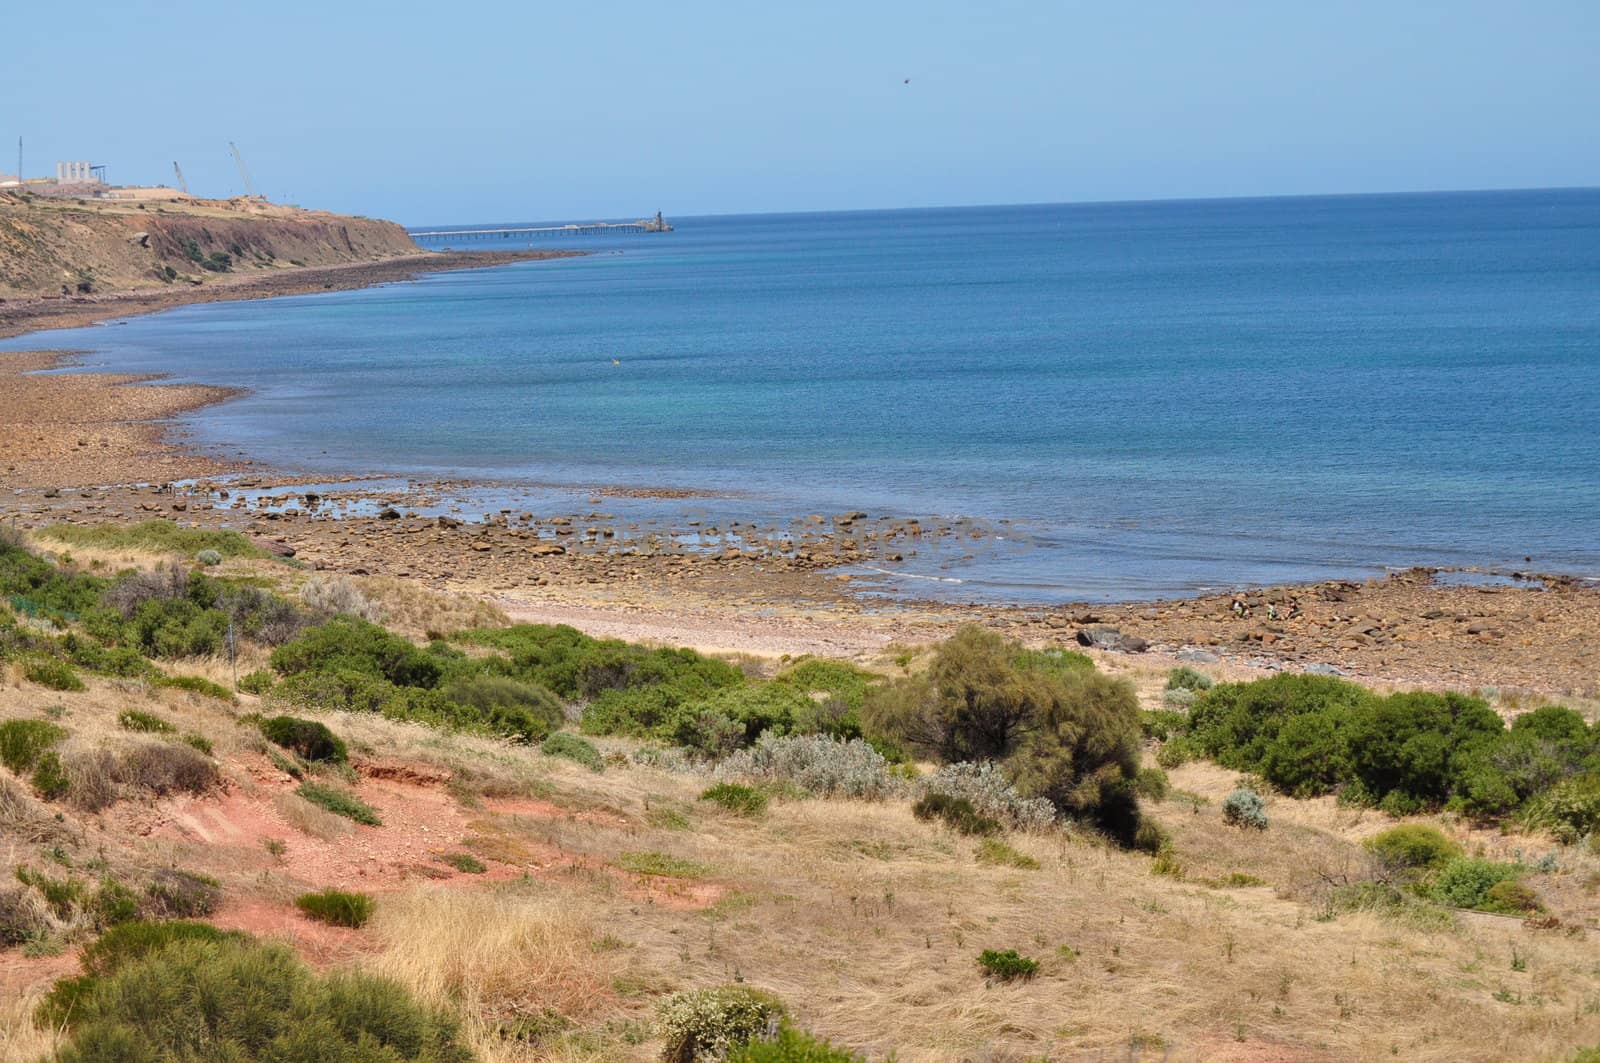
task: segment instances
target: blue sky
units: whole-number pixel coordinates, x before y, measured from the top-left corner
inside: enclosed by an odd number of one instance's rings
[[[9,5],[0,26],[0,171],[13,169],[16,136],[25,137],[30,175],[51,172],[58,157],[106,162],[114,182],[165,183],[178,159],[196,192],[220,195],[243,191],[226,146],[236,139],[260,189],[276,200],[424,223],[941,205],[1600,184],[1600,4],[1594,0],[1109,3],[812,2],[804,5],[605,2],[350,3],[334,0],[236,4],[87,0],[66,13],[48,3]]]

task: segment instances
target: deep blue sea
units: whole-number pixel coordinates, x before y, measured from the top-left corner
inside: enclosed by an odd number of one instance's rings
[[[1009,520],[1008,548],[903,564],[899,574],[961,581],[906,588],[997,600],[1141,598],[1235,585],[1368,573],[1418,563],[1600,575],[1600,189],[670,218],[676,232],[572,241],[592,256],[440,275],[368,290],[188,307],[114,324],[7,341],[3,348],[84,347],[90,365],[248,387],[250,396],[197,415],[187,426],[200,443],[318,474],[374,471],[544,484],[674,486],[709,490],[724,509],[762,515],[842,510]]]

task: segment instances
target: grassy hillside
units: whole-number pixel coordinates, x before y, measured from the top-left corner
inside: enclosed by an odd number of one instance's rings
[[[1492,727],[1469,701],[1398,700],[1320,683],[1296,689],[1286,717],[1405,736],[1394,763],[1420,765],[1441,703],[1496,742],[1391,801],[1371,789],[1389,761],[1349,760],[1352,782],[1325,775],[1299,798],[1271,785],[1293,745],[1279,727],[1251,746],[1282,685],[1213,684],[1205,673],[1140,671],[1124,660],[1006,644],[977,634],[877,661],[734,661],[587,638],[570,629],[511,626],[489,609],[389,581],[328,581],[224,536],[204,542],[143,526],[0,544],[0,861],[0,1059],[113,1059],[118,1037],[150,1046],[202,1023],[162,1019],[140,1002],[163,986],[206,985],[226,997],[248,976],[280,988],[285,1005],[257,1019],[242,998],[214,1036],[273,1058],[325,1059],[332,1040],[301,1044],[302,1026],[353,1038],[350,1059],[530,1060],[712,1058],[719,1042],[741,1059],[1123,1059],[1288,1060],[1497,1058],[1564,1061],[1600,1039],[1600,976],[1589,935],[1600,916],[1600,858],[1582,797],[1593,727],[1546,713],[1538,728]],[[1480,786],[1491,767],[1522,781],[1530,750],[1545,758],[1525,803],[1492,811],[1453,804],[1452,770]],[[1139,824],[1143,850],[1102,813],[1114,794]],[[235,686],[219,616],[242,635]],[[180,919],[235,933],[171,929]],[[994,767],[962,764],[979,746]]]

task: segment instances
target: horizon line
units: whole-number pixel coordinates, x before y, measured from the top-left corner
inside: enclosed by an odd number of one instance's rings
[[[1274,200],[1371,198],[1406,196],[1498,194],[1541,192],[1573,192],[1600,191],[1600,184],[1586,185],[1518,186],[1463,188],[1428,188],[1369,191],[1274,193],[1250,195],[1178,196],[1135,197],[1123,199],[1043,200],[906,205],[890,207],[873,206],[814,209],[785,209],[673,214],[669,217],[684,220],[787,216],[1040,207],[1082,207],[1242,202]],[[468,222],[402,223],[408,232],[425,228],[482,225],[532,224],[536,222],[574,223],[574,219],[549,218],[514,222]],[[593,218],[592,221],[609,221],[625,217],[617,215],[613,218]]]

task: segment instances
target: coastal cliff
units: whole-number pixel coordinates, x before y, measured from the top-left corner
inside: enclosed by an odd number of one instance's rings
[[[155,290],[210,285],[228,276],[258,274],[304,266],[326,266],[424,254],[399,225],[391,222],[281,206],[254,201],[189,201],[143,204],[82,200],[55,200],[0,193],[0,298],[30,298],[134,290]]]

